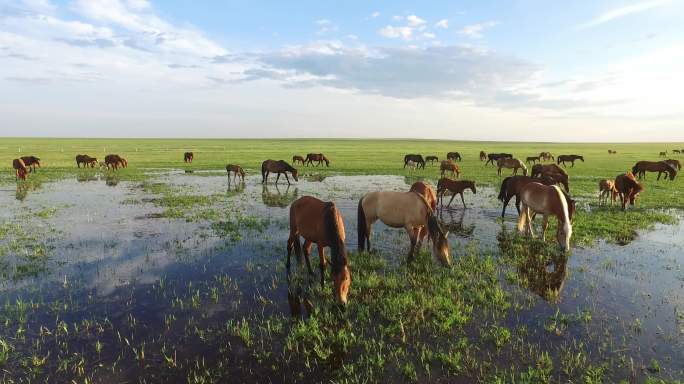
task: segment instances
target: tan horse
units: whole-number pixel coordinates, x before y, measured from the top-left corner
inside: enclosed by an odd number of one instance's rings
[[[230,179],[231,173],[233,173],[233,178],[235,181],[238,176],[241,178],[242,182],[244,182],[245,175],[245,171],[243,169],[240,165],[230,164],[226,164],[226,168],[228,175],[229,181]]]
[[[440,176],[443,177],[446,172],[450,172],[453,177],[455,175],[456,178],[458,178],[460,174],[460,169],[458,165],[454,163],[450,160],[443,160],[440,164]]]
[[[370,244],[371,226],[375,221],[380,220],[386,225],[393,228],[404,228],[409,236],[411,244],[408,258],[409,262],[413,261],[416,244],[420,249],[419,234],[421,228],[427,228],[428,235],[433,244],[432,253],[445,267],[451,264],[447,237],[449,233],[443,231],[429,204],[424,197],[414,192],[377,191],[368,193],[360,199],[358,207],[358,248],[360,252],[364,250],[370,251]]]
[[[609,198],[610,198],[611,207],[616,200],[618,193],[615,187],[615,182],[607,179],[603,179],[599,181],[599,197],[598,195],[599,200],[598,202],[599,206],[606,204]]]
[[[518,169],[523,169],[523,175],[527,175],[528,170],[524,163],[521,160],[512,158],[499,158],[497,161],[497,168],[498,166],[497,174],[500,176],[503,168],[513,169],[513,175],[517,175]]]
[[[537,177],[531,178],[533,177],[519,175],[506,177],[502,182],[498,198],[503,204],[501,216],[503,219],[508,204],[513,197],[517,198],[515,204],[518,214],[520,214],[520,192],[525,185],[531,182],[541,183],[545,185],[554,185],[563,183],[562,175],[555,175],[556,177],[545,175],[540,175]]]
[[[614,183],[615,188],[621,200],[622,209],[625,210],[628,201],[630,205],[635,205],[636,200],[640,193],[644,190],[643,186],[639,183],[638,183],[632,172],[628,172],[617,176]]]
[[[290,268],[290,259],[293,248],[296,255],[301,261],[302,249],[299,239],[301,235],[305,240],[303,247],[305,259],[309,273],[313,274],[310,262],[310,253],[313,243],[317,245],[319,256],[320,278],[321,288],[324,284],[326,263],[324,247],[330,247],[331,264],[335,298],[339,304],[346,305],[348,293],[351,283],[351,275],[345,245],[345,232],[343,218],[333,202],[325,202],[310,196],[303,196],[291,204],[290,211],[290,232],[287,244],[287,261],[286,266],[289,274]]]
[[[570,240],[572,233],[571,215],[574,210],[574,202],[569,200],[558,186],[547,186],[540,183],[532,182],[522,187],[520,194],[521,200],[521,211],[518,223],[518,231],[527,233],[534,236],[532,225],[534,214],[539,213],[543,214],[542,236],[542,240],[545,240],[545,232],[548,226],[549,215],[557,216],[558,224],[558,228],[556,237],[559,244],[564,251],[570,250]]]
[[[470,189],[473,194],[476,194],[476,189],[475,182],[467,180],[457,181],[446,178],[441,178],[438,182],[437,194],[439,202],[443,207],[443,198],[444,194],[448,191],[452,193],[452,196],[446,207],[449,207],[456,195],[460,195],[464,208],[466,208],[463,193],[465,189]]]
[[[12,164],[15,171],[15,180],[17,179],[26,180],[26,176],[28,172],[28,170],[25,164],[21,158],[18,158],[13,160]]]
[[[632,171],[633,174],[638,176],[641,179],[646,177],[646,172],[658,172],[658,181],[663,173],[668,173],[670,180],[674,180],[677,174],[677,170],[671,165],[665,161],[660,161],[656,162],[650,161],[639,161],[633,166]]]

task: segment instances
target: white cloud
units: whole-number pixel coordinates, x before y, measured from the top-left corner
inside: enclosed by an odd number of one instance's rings
[[[400,15],[394,15],[393,14],[392,19],[396,21],[400,21],[404,19],[404,17]]]
[[[434,33],[426,32],[422,34],[422,36],[428,39],[432,39],[436,38],[436,35]]]
[[[400,38],[404,40],[411,40],[413,37],[413,29],[410,27],[398,27],[387,25],[379,30],[380,35],[387,38]]]
[[[580,25],[580,28],[587,28],[595,26],[630,15],[646,11],[663,6],[671,2],[670,0],[657,0],[655,1],[650,1],[642,2],[610,10],[600,15],[587,23]]]
[[[380,16],[380,12],[376,11],[372,13],[370,17],[372,18],[376,18]]]
[[[486,29],[496,26],[499,23],[495,21],[488,21],[486,22],[468,25],[463,27],[458,33],[469,37],[474,39],[478,39],[483,37],[482,32]]]
[[[320,19],[315,21],[315,22],[319,27],[318,31],[316,32],[318,35],[322,35],[327,33],[330,32],[335,32],[339,29],[337,25],[333,24],[330,20],[326,19]]]
[[[435,25],[435,28],[441,28],[446,29],[449,27],[449,23],[447,19],[441,19],[443,20],[439,20]]]
[[[426,21],[415,15],[410,15],[406,18],[409,27],[417,27],[422,25],[426,23]]]

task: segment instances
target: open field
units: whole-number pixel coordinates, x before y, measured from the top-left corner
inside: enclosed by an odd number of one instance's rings
[[[636,208],[597,207],[597,182],[628,170],[638,160],[657,160],[660,151],[684,148],[684,144],[573,144],[368,140],[129,140],[1,139],[0,144],[0,265],[2,269],[0,284],[0,376],[3,382],[144,382],[177,381],[195,383],[235,381],[282,382],[588,382],[681,382],[684,378],[684,256],[684,225],[678,222],[684,203],[682,175],[671,181],[658,181],[650,173]],[[356,204],[364,192],[381,189],[404,190],[417,178],[437,184],[439,165],[413,171],[402,169],[404,153],[444,156],[450,150],[463,155],[461,178],[477,181],[478,195],[466,194],[467,210],[456,204],[439,215],[450,231],[454,266],[445,270],[424,251],[412,266],[405,263],[408,241],[403,231],[374,226],[374,253],[356,254]],[[518,237],[515,232],[516,211],[512,203],[503,221],[496,195],[501,179],[494,168],[478,160],[478,151],[511,153],[522,159],[548,150],[553,154],[582,154],[586,160],[569,169],[572,197],[579,199],[571,255],[559,255],[554,244]],[[353,280],[349,304],[343,312],[333,302],[330,282],[322,289],[299,270],[288,280],[284,268],[289,202],[308,194],[336,202],[344,215]],[[286,159],[309,152],[324,152],[331,160],[331,167],[300,167],[299,183],[262,186],[257,175],[262,159]],[[83,153],[99,158],[114,152],[128,159],[129,168],[116,171],[77,168],[73,156]],[[10,160],[30,153],[41,158],[43,166],[26,181],[15,183]],[[228,162],[242,164],[249,174],[245,184],[227,184],[224,167]],[[191,166],[181,160],[184,151],[195,152]]]

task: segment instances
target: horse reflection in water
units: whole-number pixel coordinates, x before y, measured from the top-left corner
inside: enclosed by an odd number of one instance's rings
[[[282,193],[281,190],[276,184],[275,187],[276,193],[272,193],[269,189],[269,186],[266,184],[262,184],[262,200],[264,205],[271,207],[276,207],[285,208],[289,206],[292,202],[298,198],[298,188],[294,187],[292,192],[290,192],[290,186],[287,186]]]
[[[227,195],[231,195],[238,194],[244,192],[246,185],[244,181],[245,180],[239,180],[231,182],[231,178],[229,176],[228,180],[226,193]]]
[[[120,178],[115,174],[108,174],[105,179],[105,182],[107,186],[117,186],[120,181]]]
[[[466,238],[472,238],[476,226],[475,223],[464,225],[464,221],[466,210],[458,210],[460,211],[442,209],[444,210],[439,210],[439,217],[442,223],[443,228],[449,231],[449,233],[454,234],[459,237]]]
[[[42,183],[35,180],[31,180],[17,183],[15,196],[16,200],[20,201],[24,201],[28,195],[30,191],[36,191],[42,187]]]
[[[307,318],[313,311],[314,307],[309,295],[309,284],[304,283],[300,277],[291,278],[288,273],[287,283],[288,281],[288,302],[291,316],[294,318]]]

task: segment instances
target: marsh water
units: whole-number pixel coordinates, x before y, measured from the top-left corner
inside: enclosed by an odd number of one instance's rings
[[[221,299],[201,304],[206,307],[203,316],[194,320],[198,327],[241,320],[257,312],[284,316],[301,315],[322,298],[306,299],[306,309],[293,299],[284,266],[290,202],[301,196],[310,195],[335,202],[343,213],[349,250],[356,250],[356,211],[359,197],[370,190],[408,190],[411,179],[395,176],[305,176],[289,187],[283,183],[262,185],[259,178],[249,176],[244,183],[229,182],[224,174],[148,171],[149,180],[199,197],[222,195],[226,197],[204,214],[170,217],[156,194],[142,188],[139,182],[119,181],[116,177],[90,174],[31,187],[4,187],[0,193],[0,223],[17,223],[0,242],[6,248],[0,283],[0,303],[5,303],[6,314],[15,310],[17,301],[38,303],[25,323],[4,328],[0,333],[7,338],[16,337],[18,327],[23,327],[24,338],[40,334],[40,324],[81,323],[88,319],[106,319],[105,330],[95,337],[105,345],[116,345],[115,339],[144,340],[148,343],[173,342],[182,353],[201,355],[209,362],[226,356],[201,344],[186,343],[188,327],[174,326],[167,313],[175,308],[174,317],[191,316],[192,296],[208,293],[218,280],[224,289]],[[637,379],[645,374],[649,361],[656,359],[661,370],[678,379],[684,369],[684,255],[684,225],[679,224],[641,233],[635,241],[623,246],[601,241],[590,247],[575,247],[570,256],[531,265],[510,265],[529,281],[524,287],[502,275],[501,282],[509,292],[530,303],[526,310],[512,311],[506,322],[513,327],[526,326],[531,339],[543,343],[587,343],[589,350],[611,365],[622,364]],[[440,209],[440,218],[451,234],[452,252],[455,259],[476,247],[484,254],[501,255],[515,231],[515,207],[511,204],[504,222],[500,218],[500,204],[493,189],[484,187],[466,195],[466,210],[457,196],[450,209]],[[373,227],[373,245],[392,268],[404,262],[409,243],[405,232],[376,223]],[[228,364],[232,364],[237,378],[246,369],[258,378],[260,363],[244,349],[242,355],[233,348]],[[135,364],[101,372],[96,381],[134,379],[144,367]],[[591,313],[591,320],[582,323],[555,321],[559,312]],[[13,242],[35,242],[38,256],[14,254]],[[94,336],[81,334],[70,348],[85,351],[93,342]],[[104,348],[99,361],[114,361],[121,355],[119,350]],[[618,363],[604,359],[615,352],[623,351],[634,361]],[[129,330],[125,336],[106,331],[106,327]],[[265,381],[287,381],[287,377],[266,375]],[[30,357],[32,351],[18,349],[16,353]],[[47,343],[43,350],[59,349]],[[558,332],[549,332],[549,326],[558,327]],[[354,300],[354,285],[349,299]]]

